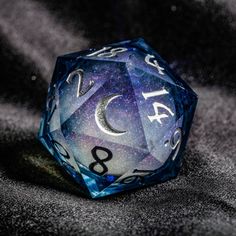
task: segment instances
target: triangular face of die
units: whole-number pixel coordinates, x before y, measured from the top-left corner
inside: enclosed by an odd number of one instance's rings
[[[111,75],[107,78],[105,83],[67,119],[62,125],[62,131],[65,137],[68,132],[73,132],[77,134],[82,134],[119,144],[131,147],[145,152],[148,150],[146,141],[135,96],[131,82],[124,63],[117,63],[112,69]]]
[[[147,153],[134,148],[111,142],[89,136],[85,135],[74,135],[67,138],[67,142],[68,146],[73,153],[78,164],[84,180],[92,196],[94,197],[115,181],[121,176],[129,170],[135,167],[141,161],[147,156]]]
[[[147,143],[150,153],[160,161],[163,162],[169,157],[166,153],[165,145],[169,138],[176,128],[182,128],[184,121],[183,117],[187,111],[188,107],[195,103],[196,97],[190,91],[168,82],[159,77],[141,70],[137,74],[132,70],[128,70],[134,90],[139,112]]]

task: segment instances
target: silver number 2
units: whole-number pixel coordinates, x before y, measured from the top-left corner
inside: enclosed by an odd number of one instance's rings
[[[71,83],[73,78],[77,75],[79,77],[78,84],[77,95],[75,96],[79,97],[82,96],[88,92],[93,86],[94,85],[94,81],[92,80],[89,81],[89,85],[83,90],[82,91],[83,81],[83,71],[82,69],[78,69],[74,71],[69,74],[66,80],[66,81],[69,85]]]

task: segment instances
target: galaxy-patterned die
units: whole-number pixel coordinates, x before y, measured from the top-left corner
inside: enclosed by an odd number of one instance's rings
[[[102,197],[126,190],[163,182],[176,176],[181,166],[181,155],[185,147],[197,102],[197,96],[189,86],[173,72],[165,61],[141,39],[136,39],[108,45],[96,50],[92,49],[87,51],[78,52],[58,57],[55,69],[49,90],[46,107],[41,123],[39,134],[39,138],[43,144],[78,184],[78,188],[84,193],[93,198]]]

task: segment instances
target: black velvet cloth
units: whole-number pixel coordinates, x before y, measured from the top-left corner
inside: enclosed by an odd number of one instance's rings
[[[0,235],[216,235],[236,235],[236,19],[236,6],[233,0],[198,1],[188,0],[136,0],[104,1],[70,0],[64,1],[0,0],[0,72],[1,76],[0,93]],[[185,152],[182,170],[176,179],[159,185],[120,194],[100,200],[93,200],[86,198],[80,194],[71,178],[65,174],[36,138],[41,114],[45,102],[48,85],[57,55],[93,47],[100,47],[104,44],[138,37],[142,37],[170,63],[173,69],[187,81],[199,96],[199,100],[188,144]]]

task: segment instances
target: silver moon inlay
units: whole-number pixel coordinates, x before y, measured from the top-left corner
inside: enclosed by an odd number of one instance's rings
[[[114,136],[118,136],[122,135],[126,133],[126,131],[121,131],[116,129],[111,126],[107,120],[106,115],[106,109],[109,104],[113,100],[123,95],[114,94],[106,97],[101,100],[97,105],[95,113],[95,119],[96,123],[100,129],[102,131],[107,134]]]

